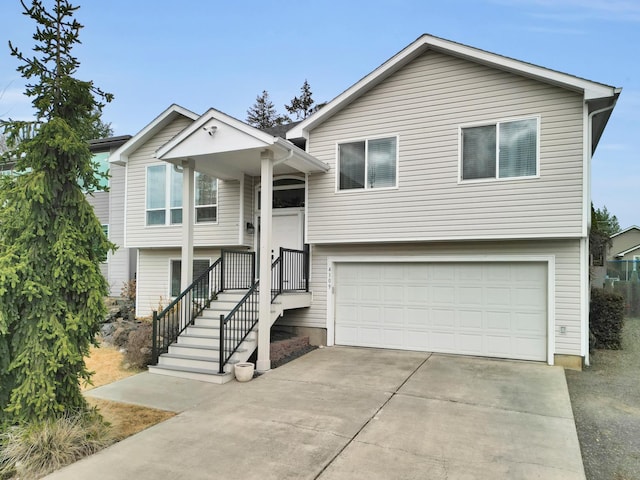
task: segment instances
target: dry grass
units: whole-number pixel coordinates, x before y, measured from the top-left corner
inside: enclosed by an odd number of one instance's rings
[[[166,411],[90,397],[87,398],[88,403],[98,408],[104,419],[112,425],[113,433],[117,440],[121,440],[174,416],[175,413]],[[123,365],[124,355],[115,347],[101,346],[103,347],[91,349],[90,357],[85,359],[88,369],[95,372],[92,378],[93,384],[84,386],[85,391],[123,379],[141,372],[141,370],[125,369]]]
[[[92,378],[93,385],[84,385],[83,391],[102,386],[138,373],[142,370],[125,369],[123,366],[123,355],[117,348],[109,346],[102,346],[98,348],[92,346],[90,356],[85,359],[88,370],[95,372]]]
[[[112,427],[112,432],[116,440],[119,441],[163,421],[175,416],[175,412],[154,409],[136,405],[128,404],[90,397],[87,398],[89,405],[97,407],[103,417]]]

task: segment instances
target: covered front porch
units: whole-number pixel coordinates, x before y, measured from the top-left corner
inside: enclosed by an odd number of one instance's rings
[[[297,308],[309,301],[299,294],[297,298],[285,295],[283,267],[293,269],[286,282],[300,283],[300,269],[307,268],[308,251],[289,249],[273,251],[279,242],[274,241],[273,188],[274,176],[303,176],[305,185],[309,174],[327,172],[328,166],[288,141],[253,128],[212,108],[200,117],[156,152],[156,157],[175,166],[182,174],[182,205],[191,207],[182,209],[181,246],[180,298],[189,289],[194,299],[198,296],[194,289],[204,289],[203,285],[196,287],[193,280],[195,206],[196,196],[195,176],[196,172],[225,181],[239,181],[241,200],[252,187],[247,184],[246,178],[259,178],[259,217],[254,220],[242,201],[237,212],[238,245],[248,245],[249,230],[257,230],[257,240],[252,251],[245,252],[239,264],[244,269],[243,278],[251,278],[250,282],[243,281],[243,298],[229,298],[224,301],[237,304],[227,312],[227,316],[215,319],[219,324],[221,344],[228,341],[223,335],[223,321],[228,321],[242,309],[255,311],[257,315],[257,336],[258,360],[256,366],[257,371],[267,371],[272,367],[269,356],[270,326],[285,308]],[[188,308],[192,327],[196,317],[206,315],[211,298],[195,309]],[[204,279],[212,296],[216,297],[228,288],[215,292],[211,289],[214,277]],[[274,292],[279,292],[278,306],[274,307]],[[254,274],[247,277],[246,269],[253,269]],[[223,282],[226,277],[223,272],[220,277]]]

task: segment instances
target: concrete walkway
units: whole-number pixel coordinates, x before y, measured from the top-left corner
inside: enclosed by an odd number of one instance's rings
[[[143,374],[91,391],[94,396],[174,410],[183,413],[47,477],[51,479],[234,479],[451,479],[585,479],[564,373],[561,368],[529,363],[399,351],[334,347],[317,350],[245,384],[234,382],[220,386]]]

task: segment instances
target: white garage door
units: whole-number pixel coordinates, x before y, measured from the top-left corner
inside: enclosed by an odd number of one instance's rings
[[[547,360],[547,266],[542,263],[497,263],[338,263],[335,270],[335,344],[450,353],[531,360]]]

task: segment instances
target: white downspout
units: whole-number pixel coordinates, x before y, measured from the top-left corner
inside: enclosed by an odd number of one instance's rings
[[[590,304],[589,267],[589,233],[591,226],[591,165],[592,157],[593,129],[592,122],[594,116],[611,110],[616,106],[616,98],[612,105],[596,110],[588,114],[587,129],[588,127],[586,159],[587,158],[585,167],[587,170],[585,173],[587,178],[586,211],[586,221],[587,229],[585,238],[581,243],[581,262],[585,267],[581,274],[583,287],[581,307],[582,328],[583,330],[582,348],[584,352],[585,365],[590,366],[589,345],[589,308]]]

